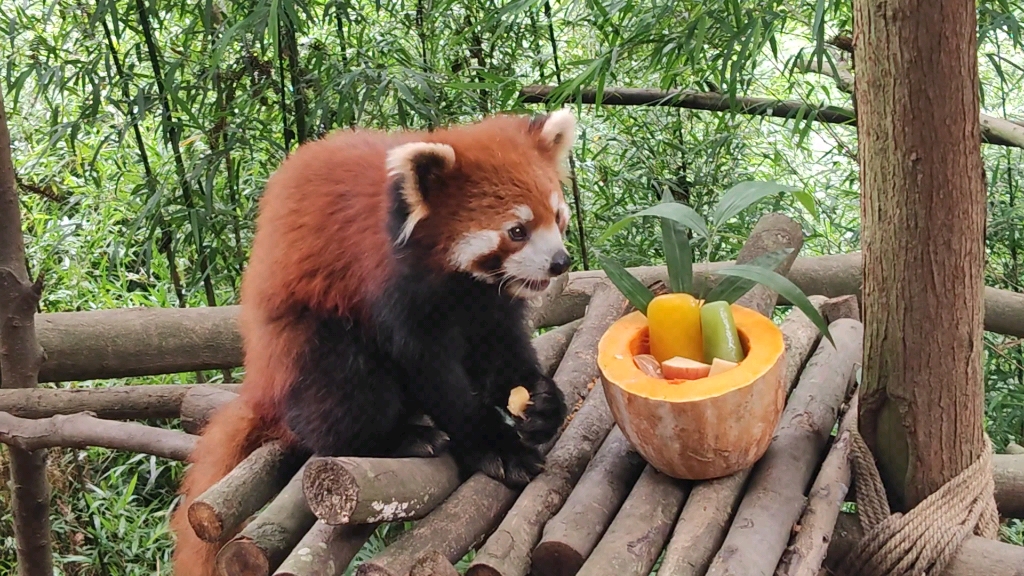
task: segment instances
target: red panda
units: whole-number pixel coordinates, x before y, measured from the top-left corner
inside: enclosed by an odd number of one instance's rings
[[[539,446],[552,438],[566,416],[565,400],[553,381],[542,373],[524,323],[525,300],[539,293],[572,265],[562,239],[570,216],[562,191],[567,156],[575,138],[575,119],[567,109],[533,117],[499,114],[471,124],[428,132],[339,131],[300,146],[269,179],[260,203],[250,261],[242,280],[240,321],[246,373],[238,398],[215,412],[193,452],[180,492],[183,497],[170,522],[177,539],[173,562],[178,576],[213,576],[217,545],[202,542],[187,521],[187,506],[264,442],[278,439],[293,446],[304,456],[430,457],[449,450],[465,475],[479,470],[511,486],[523,486],[543,469]],[[508,393],[517,386],[527,387],[531,400],[524,419],[507,417]]]

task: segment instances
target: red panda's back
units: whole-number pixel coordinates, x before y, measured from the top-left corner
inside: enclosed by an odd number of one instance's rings
[[[250,262],[243,281],[241,297],[244,306],[260,311],[265,318],[287,317],[302,307],[325,313],[354,312],[368,298],[380,292],[392,267],[387,223],[389,207],[385,153],[394,136],[373,132],[337,132],[319,141],[307,143],[285,160],[269,180],[261,202]]]

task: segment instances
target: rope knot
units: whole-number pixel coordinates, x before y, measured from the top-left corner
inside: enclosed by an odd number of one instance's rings
[[[972,533],[985,538],[997,538],[1000,520],[994,502],[994,485],[991,462],[991,445],[986,439],[984,452],[978,460],[906,513],[892,513],[873,456],[854,423],[851,427],[851,460],[857,495],[857,509],[864,531],[863,537],[840,564],[837,574],[852,576],[869,576],[938,575],[942,573],[963,541]]]

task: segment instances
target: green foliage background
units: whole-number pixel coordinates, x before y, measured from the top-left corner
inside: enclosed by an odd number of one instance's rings
[[[826,69],[841,56],[825,41],[853,27],[849,2],[830,0],[629,1],[273,0],[212,1],[134,0],[4,0],[0,5],[2,79],[21,191],[30,270],[46,277],[42,312],[137,306],[203,306],[235,303],[263,184],[280,160],[300,143],[340,127],[431,128],[496,112],[540,109],[520,104],[519,89],[528,84],[559,84],[581,120],[575,155],[585,242],[588,248],[606,227],[628,213],[658,201],[666,189],[705,216],[721,192],[742,179],[771,179],[799,188],[804,194],[767,200],[728,224],[710,259],[732,258],[761,211],[778,209],[800,220],[807,234],[804,255],[846,252],[860,248],[856,132],[845,126],[676,109],[574,105],[575,88],[640,87],[708,90],[850,107],[850,99],[829,75],[806,72],[807,64],[820,55]],[[52,450],[53,525],[59,574],[166,574],[172,541],[165,525],[182,466],[155,457],[92,450]],[[980,1],[978,51],[984,112],[1010,119],[1024,119],[1023,3],[1007,0]],[[983,145],[989,189],[988,285],[1021,291],[1022,150]],[[999,448],[1024,437],[1024,369],[1021,342],[986,334],[988,431]],[[600,247],[628,266],[663,262],[656,221],[631,226]],[[13,572],[15,560],[7,485],[0,492],[0,574]],[[237,372],[138,379],[131,383],[218,381]],[[403,529],[399,524],[380,530],[360,556],[370,554]],[[578,270],[583,252],[575,216],[568,236]],[[118,386],[125,381],[88,381],[60,386]],[[1021,544],[1022,528],[1016,522],[1005,537]]]

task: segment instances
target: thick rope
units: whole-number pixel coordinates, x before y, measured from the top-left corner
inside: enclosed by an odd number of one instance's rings
[[[851,424],[851,456],[858,512],[864,531],[863,537],[842,562],[837,573],[848,576],[867,576],[940,575],[953,558],[962,542],[971,534],[994,539],[998,536],[999,519],[994,500],[994,484],[991,465],[991,446],[986,437],[985,452],[978,460],[905,514],[891,513],[883,484],[872,454],[858,431],[856,423]]]

